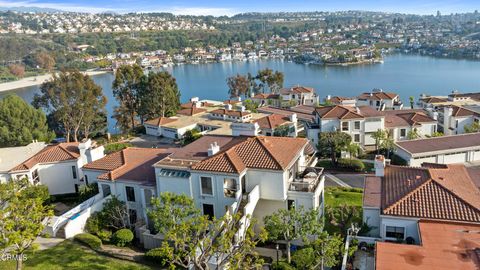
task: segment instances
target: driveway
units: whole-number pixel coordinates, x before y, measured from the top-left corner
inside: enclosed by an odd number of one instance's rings
[[[365,174],[351,174],[337,173],[333,173],[331,174],[327,173],[325,178],[325,186],[340,186],[349,187],[364,188],[364,178]]]
[[[164,148],[179,147],[179,144],[176,144],[173,139],[147,135],[141,135],[140,137],[136,137],[130,140],[130,142],[133,146],[143,148]]]

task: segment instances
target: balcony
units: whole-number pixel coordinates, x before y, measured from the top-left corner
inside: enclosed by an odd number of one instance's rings
[[[315,192],[316,189],[321,181],[321,177],[323,172],[323,168],[319,167],[306,167],[304,171],[296,174],[297,175],[289,185],[289,191],[304,192]]]

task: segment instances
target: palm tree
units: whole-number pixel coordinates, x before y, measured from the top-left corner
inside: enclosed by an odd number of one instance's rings
[[[361,149],[359,145],[357,143],[351,142],[346,148],[347,151],[350,155],[350,160],[352,160],[352,157],[358,157],[358,156],[360,153]]]
[[[414,102],[415,100],[413,96],[410,96],[409,98],[411,109],[414,109]]]
[[[393,138],[389,136],[388,136],[383,140],[382,144],[382,148],[385,149],[386,155],[389,160],[390,157],[391,152],[395,149],[395,146]]]

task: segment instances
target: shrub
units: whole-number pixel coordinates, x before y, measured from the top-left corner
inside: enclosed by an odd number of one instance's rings
[[[81,233],[83,234],[78,234],[74,236],[74,239],[79,242],[90,247],[91,248],[95,250],[97,250],[101,249],[102,243],[102,241],[96,236],[89,233]]]
[[[298,270],[299,269],[312,269],[315,265],[315,256],[314,249],[310,247],[309,248],[305,248],[297,251],[292,255],[292,262]]]
[[[104,149],[105,154],[108,154],[120,151],[124,149],[133,146],[129,143],[112,143],[104,146],[105,150]]]
[[[105,243],[106,242],[110,242],[112,236],[112,232],[108,230],[101,230],[97,232],[97,236]]]
[[[355,159],[345,159],[343,158],[338,160],[338,165],[339,167],[347,169],[357,171],[355,172],[360,172],[365,170],[365,166],[361,160]]]
[[[164,266],[167,265],[168,261],[168,254],[166,253],[164,249],[160,248],[154,248],[156,249],[152,249],[146,252],[145,255],[146,260],[150,261],[157,264],[160,264],[160,266]]]
[[[272,268],[275,270],[295,270],[295,268],[286,262],[278,262],[278,265],[275,261],[272,265]]]
[[[89,233],[95,234],[98,234],[101,228],[101,224],[100,219],[98,213],[94,213],[87,219],[86,223],[85,228]]]
[[[116,231],[113,236],[113,242],[114,242],[116,246],[122,247],[128,244],[133,240],[134,236],[131,230],[127,229],[121,229],[117,231]]]

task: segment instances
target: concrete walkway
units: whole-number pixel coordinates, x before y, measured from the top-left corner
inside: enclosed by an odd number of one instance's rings
[[[37,237],[37,239],[33,242],[38,245],[40,250],[43,250],[48,249],[53,247],[66,240],[62,238],[51,238]]]
[[[339,186],[344,187],[351,187],[350,185],[342,181],[342,180],[335,176],[331,174],[327,173],[325,173],[325,177],[339,185]]]

